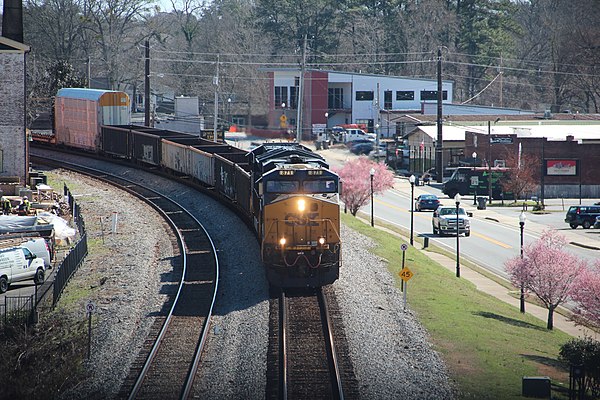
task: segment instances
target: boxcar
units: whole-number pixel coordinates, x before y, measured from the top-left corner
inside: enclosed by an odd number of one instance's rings
[[[57,144],[96,152],[100,147],[100,139],[101,125],[126,125],[130,123],[130,103],[128,95],[124,92],[81,88],[63,88],[58,91],[55,103],[55,138]]]

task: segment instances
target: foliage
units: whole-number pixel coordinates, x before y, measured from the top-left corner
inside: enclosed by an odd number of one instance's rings
[[[371,161],[366,157],[360,157],[356,159],[348,162],[342,168],[334,168],[334,171],[339,175],[342,182],[342,192],[340,197],[353,216],[356,216],[359,209],[370,201],[371,191],[371,179],[370,170],[374,170],[372,181],[373,194],[382,193],[393,186],[393,174],[384,163],[378,163]]]
[[[506,165],[509,169],[500,180],[501,185],[505,193],[513,193],[515,202],[525,194],[533,192],[538,185],[540,172],[540,158],[531,154],[507,151],[504,156]]]
[[[584,393],[591,389],[592,397],[595,399],[600,397],[600,342],[596,341],[589,337],[582,338],[575,338],[562,345],[560,349],[560,359],[572,366],[583,366],[585,374],[584,387]]]
[[[537,296],[548,310],[547,329],[553,329],[553,314],[555,309],[569,299],[575,285],[574,283],[580,273],[586,266],[586,262],[563,250],[566,243],[566,237],[553,230],[545,230],[538,240],[525,246],[523,258],[517,257],[507,260],[505,265],[511,281],[516,287],[521,287]]]
[[[86,352],[86,320],[77,320],[60,312],[53,312],[33,329],[24,332],[21,328],[5,329],[0,336],[0,345],[3,350],[2,364],[11,368],[0,368],[0,381],[12,383],[0,385],[0,398],[4,399],[47,398],[52,398],[52,394],[63,393],[74,387],[84,378],[82,366]]]
[[[573,292],[571,296],[573,300],[578,304],[574,312],[573,319],[577,322],[584,325],[593,327],[600,328],[600,261],[597,260],[594,266],[588,269],[583,269],[575,282]]]

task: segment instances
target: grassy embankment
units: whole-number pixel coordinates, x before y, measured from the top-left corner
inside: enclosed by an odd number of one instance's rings
[[[417,313],[420,321],[429,332],[435,349],[440,352],[461,393],[461,399],[521,399],[522,376],[549,376],[552,380],[552,399],[568,399],[568,370],[557,360],[560,346],[571,338],[559,330],[547,331],[546,323],[528,314],[521,314],[518,309],[476,289],[471,282],[458,278],[450,271],[427,257],[427,251],[420,251],[421,246],[415,242],[415,248],[408,248],[404,263],[414,274],[408,284],[407,299],[410,308]],[[402,264],[401,244],[406,241],[388,231],[370,227],[362,221],[347,214],[342,216],[342,221],[348,226],[374,239],[379,245],[371,251],[389,261],[388,267],[400,286],[399,272]]]

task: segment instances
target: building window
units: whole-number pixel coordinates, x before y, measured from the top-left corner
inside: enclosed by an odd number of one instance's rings
[[[329,88],[328,91],[328,108],[331,109],[342,109],[344,108],[343,99],[343,88]]]
[[[372,91],[357,91],[356,94],[356,101],[372,101],[374,98],[374,92]]]
[[[384,91],[384,109],[389,110],[393,109],[392,108],[392,91]]]
[[[298,88],[297,86],[295,87],[290,87],[290,101],[289,108],[293,109],[297,109],[298,99]]]
[[[288,100],[288,88],[284,86],[277,86],[273,89],[275,89],[275,108],[279,108],[283,106],[282,105],[284,102],[287,106]]]
[[[427,100],[437,100],[437,90],[435,91],[421,91],[421,99],[422,101]],[[447,91],[443,91],[442,96],[443,100],[447,100]]]
[[[367,129],[369,132],[373,132],[374,130],[374,120],[372,119],[356,119],[356,124],[361,125],[365,125]]]
[[[299,77],[295,77],[294,81],[294,85],[295,87],[299,87],[300,85],[300,79]]]
[[[399,101],[409,101],[414,100],[414,91],[397,91],[396,94],[396,100]]]
[[[232,116],[232,124],[236,125],[237,126],[244,126],[245,124],[245,117],[236,116]]]

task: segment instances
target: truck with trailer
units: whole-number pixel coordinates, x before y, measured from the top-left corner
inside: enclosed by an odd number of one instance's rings
[[[488,180],[491,175],[491,195],[493,199],[501,199],[505,193],[502,188],[501,181],[509,169],[500,167],[457,167],[448,180],[443,182],[442,192],[451,198],[455,197],[458,192],[462,195],[489,196],[490,188],[490,181]]]

